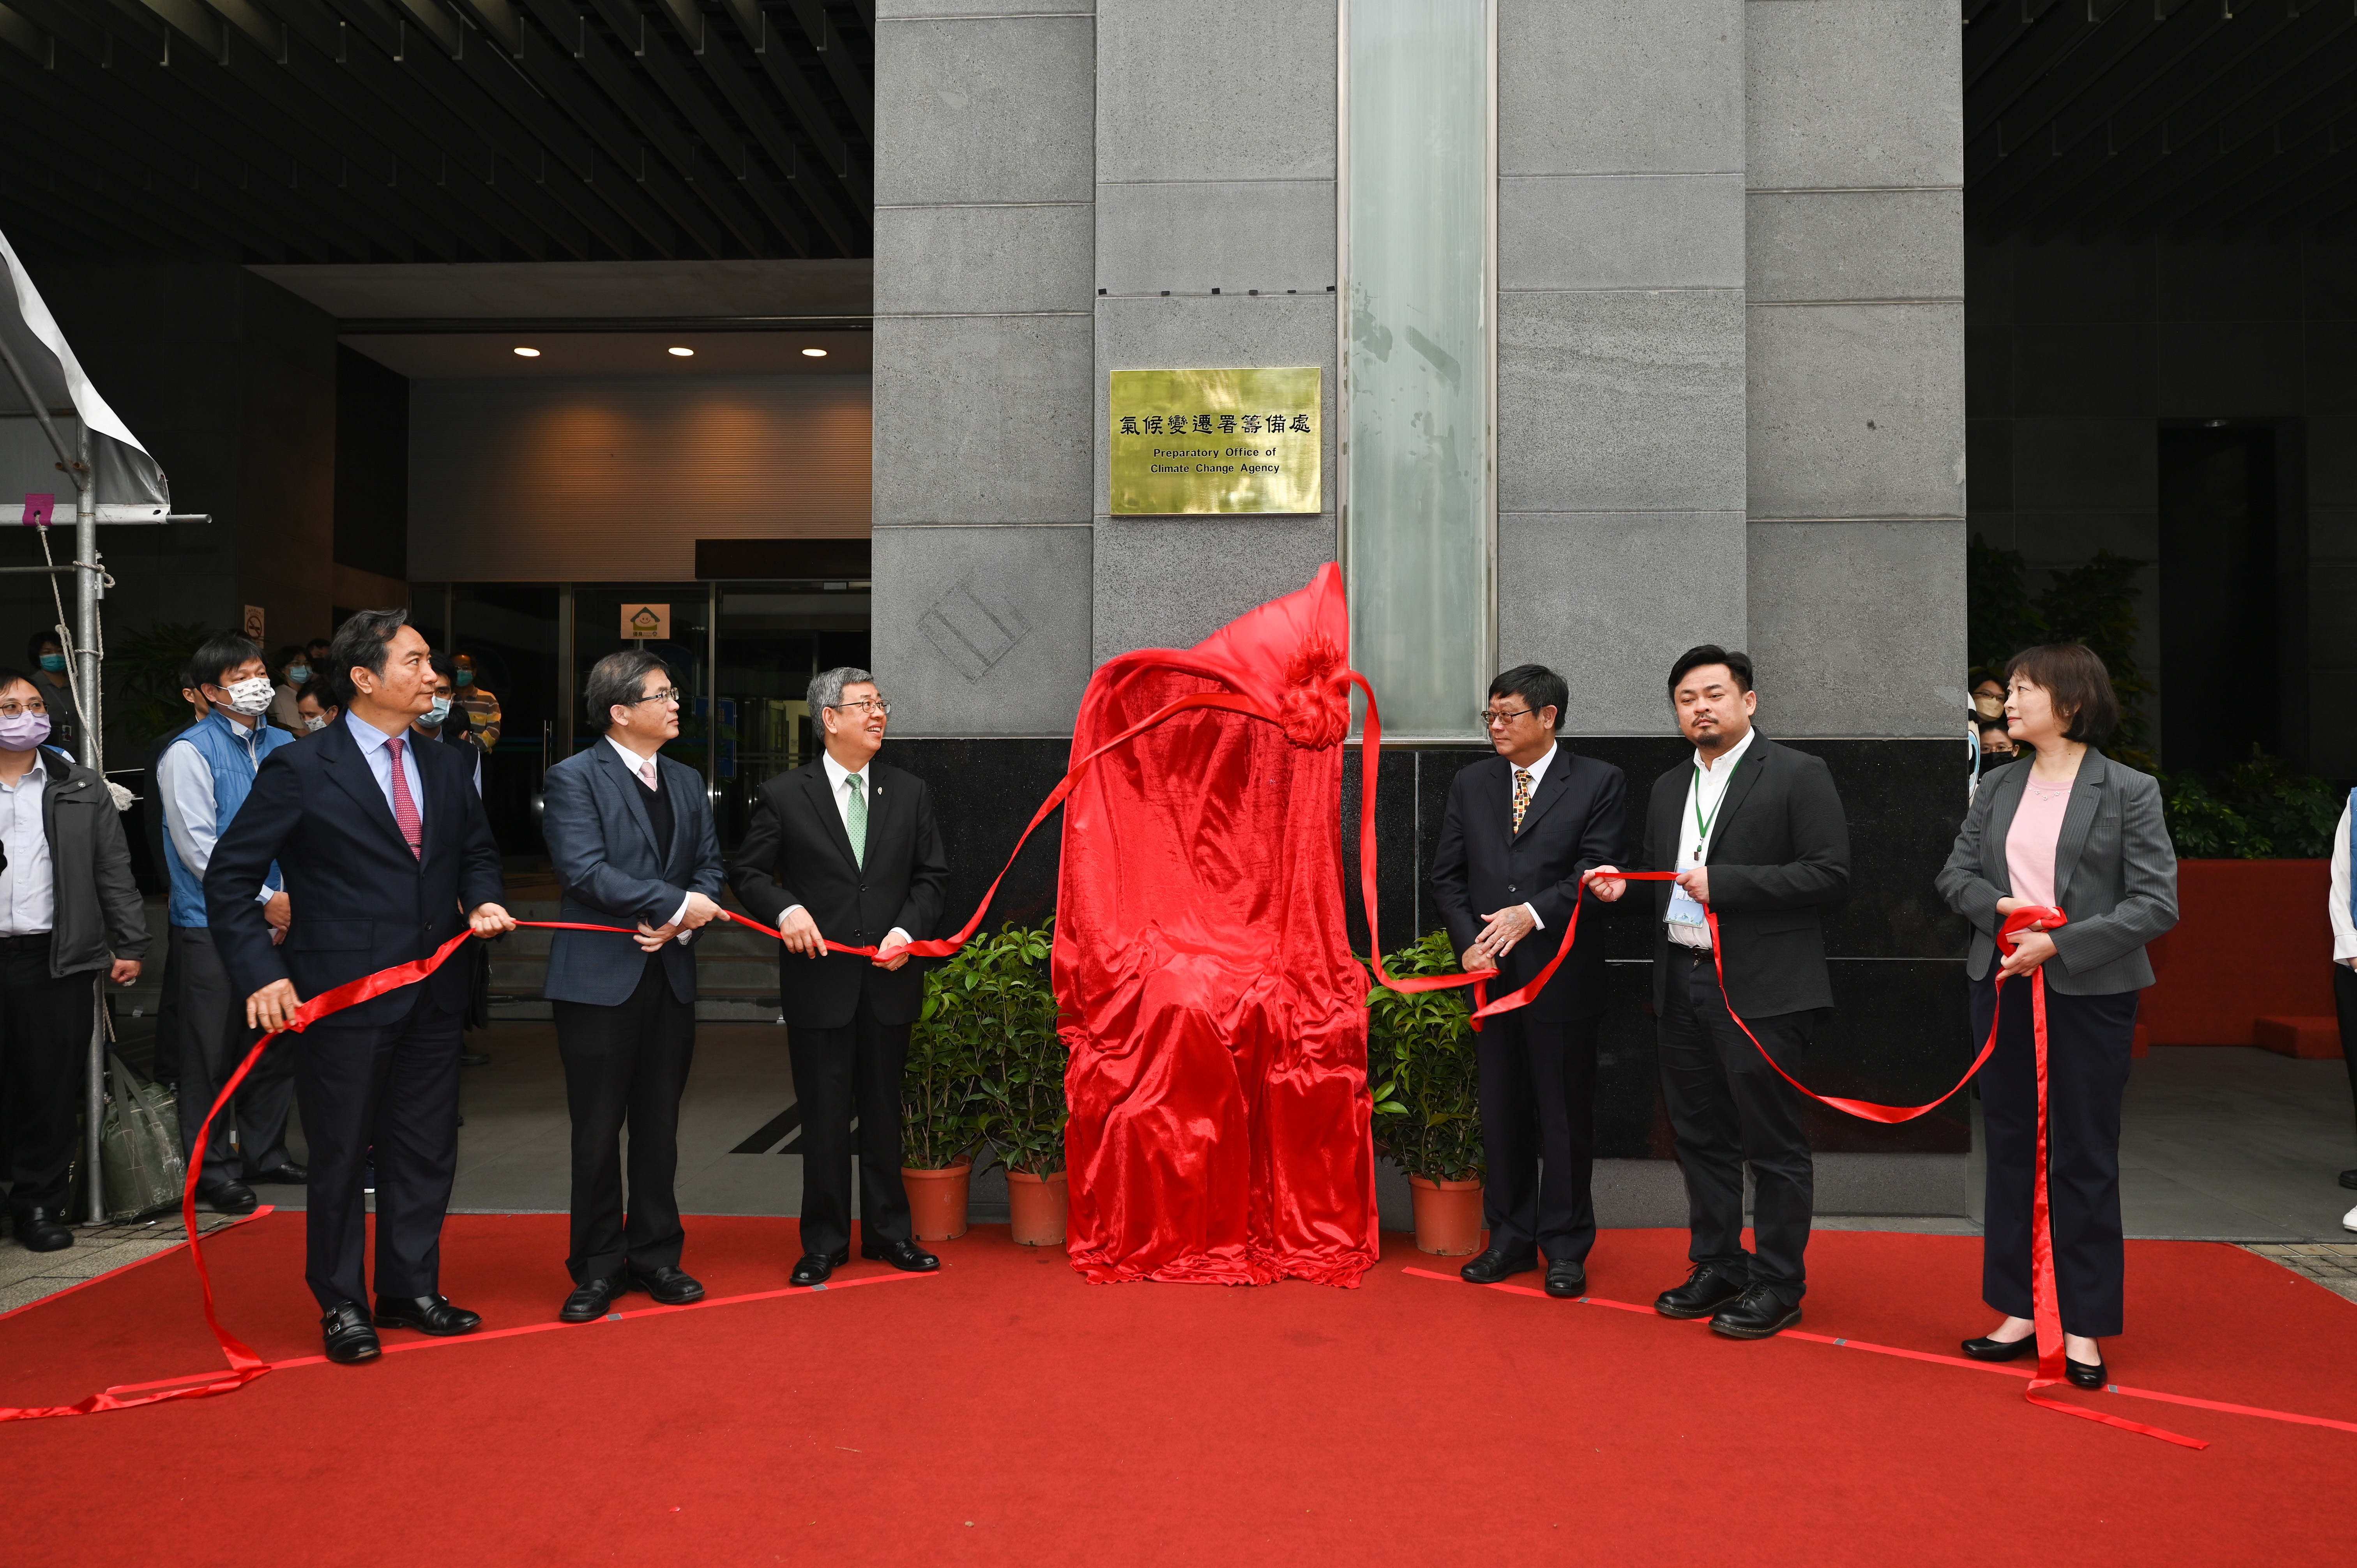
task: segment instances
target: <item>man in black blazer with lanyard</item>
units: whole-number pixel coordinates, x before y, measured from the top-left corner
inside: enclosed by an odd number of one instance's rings
[[[1654,883],[1653,993],[1663,1091],[1690,1201],[1690,1279],[1657,1298],[1656,1311],[1679,1319],[1709,1316],[1714,1331],[1737,1338],[1764,1338],[1797,1323],[1805,1285],[1803,1257],[1813,1214],[1813,1158],[1802,1118],[1802,1096],[1760,1057],[1762,1046],[1787,1072],[1795,1070],[1818,1011],[1832,1005],[1819,910],[1846,896],[1849,857],[1846,819],[1827,767],[1820,758],[1775,745],[1751,726],[1758,702],[1749,658],[1707,643],[1686,651],[1674,664],[1668,683],[1674,711],[1695,756],[1658,779],[1648,803],[1639,869],[1677,870],[1676,883]],[[1749,1164],[1755,1182],[1756,1256],[1743,1251],[1743,1166]],[[1705,909],[1717,914],[1727,994],[1722,1000]],[[1630,885],[1599,866],[1592,890],[1616,901]],[[1756,1047],[1728,1015],[1729,1003],[1760,1043]]]
[[[571,1292],[559,1310],[560,1321],[586,1324],[604,1316],[614,1296],[640,1288],[665,1305],[703,1300],[704,1286],[681,1268],[685,1236],[675,1193],[678,1109],[694,1056],[697,967],[690,940],[722,911],[713,898],[723,886],[723,867],[703,776],[659,751],[679,735],[680,693],[670,671],[656,655],[639,650],[610,653],[593,666],[585,683],[587,721],[604,738],[550,768],[544,779],[544,835],[563,892],[560,923],[636,927],[637,934],[561,929],[554,933],[544,993],[552,1004],[571,1118]],[[627,1205],[620,1133],[630,1127]]]
[[[908,967],[907,943],[931,935],[942,914],[948,874],[946,853],[924,781],[874,759],[883,742],[888,710],[870,672],[848,667],[822,671],[809,685],[809,705],[824,744],[819,759],[764,782],[733,871],[733,886],[753,918],[781,931],[780,985],[794,1085],[802,1113],[804,1171],[801,1258],[791,1277],[797,1287],[823,1283],[849,1253],[851,1122],[856,1116],[863,1255],[906,1272],[931,1272],[939,1259],[915,1247],[900,1166],[901,1085],[909,1031],[922,1006],[922,973]],[[825,951],[825,940],[880,949],[873,960]]]
[[[1497,756],[1469,766],[1451,783],[1431,878],[1438,909],[1467,972],[1494,968],[1493,998],[1532,981],[1552,958],[1581,895],[1584,874],[1619,854],[1624,832],[1626,780],[1620,768],[1570,753],[1555,737],[1569,693],[1564,678],[1542,666],[1523,664],[1492,681],[1483,721]],[[1546,1256],[1545,1290],[1554,1296],[1577,1297],[1585,1288],[1584,1263],[1597,1235],[1591,1197],[1594,1083],[1605,978],[1600,941],[1582,940],[1530,1004],[1488,1019],[1476,1039],[1486,1179],[1485,1207],[1490,1246],[1460,1271],[1472,1283],[1489,1284],[1536,1266],[1536,1252]]]
[[[413,743],[412,721],[430,706],[435,681],[427,645],[398,609],[356,613],[336,632],[328,678],[340,687],[345,714],[303,745],[281,746],[262,763],[245,805],[216,845],[204,880],[210,927],[253,1027],[282,1026],[303,1000],[385,968],[425,958],[462,929],[490,937],[516,928],[503,907],[500,854],[463,756],[448,746]],[[311,1025],[296,1040],[296,1099],[309,1148],[307,1280],[320,1305],[328,1359],[351,1364],[380,1354],[376,1326],[409,1326],[437,1337],[472,1332],[481,1319],[438,1294],[439,1238],[455,1173],[460,1027],[468,999],[468,967],[456,957],[425,981],[389,992]],[[255,897],[274,860],[282,871],[293,920],[280,947]],[[377,1177],[376,1302],[366,1307],[364,1173],[372,1151]]]

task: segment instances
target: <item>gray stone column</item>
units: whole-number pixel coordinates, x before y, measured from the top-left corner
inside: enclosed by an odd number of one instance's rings
[[[1562,670],[1572,690],[1564,730],[1573,736],[1660,734],[1668,724],[1661,683],[1676,653],[1702,639],[1741,640],[1745,629],[1744,6],[1740,0],[1499,0],[1498,660],[1502,666],[1533,660]]]
[[[1938,694],[1964,685],[1964,465],[1961,34],[1956,8],[1945,0],[1748,0],[1746,16],[1749,350],[1749,650],[1758,664],[1763,727],[1780,736],[1948,736],[1961,728],[1957,703]]]
[[[1319,517],[1095,518],[1093,657],[1099,661],[1138,647],[1188,647],[1254,606],[1299,587],[1334,553],[1337,371],[1336,271],[1337,9],[1334,4],[1270,5],[1264,0],[1101,0],[1097,7],[1096,248],[1093,390],[1081,406],[1093,411],[1092,508],[1107,497],[1107,372],[1123,368],[1323,366],[1327,416],[1321,423],[1328,511]]]
[[[1090,411],[1095,25],[1083,5],[1064,0],[881,0],[877,29],[874,483],[874,660],[896,702],[895,736],[1014,736],[1067,735],[1091,665]]]

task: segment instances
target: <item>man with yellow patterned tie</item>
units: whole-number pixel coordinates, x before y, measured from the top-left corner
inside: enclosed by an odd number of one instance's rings
[[[1553,955],[1581,896],[1583,874],[1620,855],[1625,825],[1625,776],[1618,767],[1570,753],[1556,738],[1569,693],[1564,678],[1541,665],[1521,665],[1495,677],[1481,717],[1496,755],[1464,768],[1452,782],[1432,873],[1436,902],[1466,971],[1496,970],[1492,995],[1532,981]],[[1585,1288],[1584,1262],[1597,1233],[1590,1190],[1593,1159],[1593,1094],[1605,976],[1600,939],[1587,933],[1530,1005],[1491,1018],[1476,1040],[1487,1179],[1484,1208],[1490,1247],[1461,1270],[1472,1283],[1493,1283],[1547,1261],[1545,1288],[1552,1296],[1578,1296]]]

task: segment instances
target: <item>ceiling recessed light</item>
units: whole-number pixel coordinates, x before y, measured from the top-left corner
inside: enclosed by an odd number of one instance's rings
[[[527,359],[540,357],[542,351],[536,348],[519,346],[511,349],[514,355]]]
[[[693,357],[695,351],[691,348],[681,346],[673,346],[666,350],[672,356],[683,358]]]
[[[802,356],[814,358],[823,358],[827,356],[827,350],[822,348],[805,348],[801,350]]]

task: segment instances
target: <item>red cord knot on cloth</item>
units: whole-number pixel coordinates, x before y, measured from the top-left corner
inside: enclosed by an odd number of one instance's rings
[[[1313,633],[1297,650],[1286,665],[1286,687],[1280,699],[1279,724],[1289,743],[1305,749],[1322,750],[1340,744],[1349,733],[1350,718],[1348,671],[1342,651],[1328,637]]]

